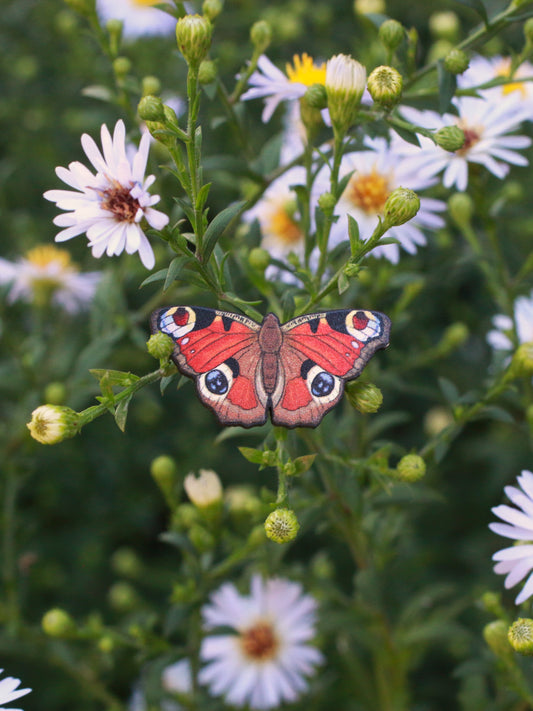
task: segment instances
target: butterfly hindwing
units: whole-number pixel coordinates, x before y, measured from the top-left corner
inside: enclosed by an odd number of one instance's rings
[[[266,421],[266,401],[256,383],[261,353],[258,341],[259,324],[248,318],[237,314],[201,307],[179,306],[156,311],[152,316],[152,333],[160,331],[170,336],[176,344],[172,359],[182,373],[195,379],[198,395],[202,402],[214,411],[221,423],[225,425],[240,425],[246,427],[262,424]]]

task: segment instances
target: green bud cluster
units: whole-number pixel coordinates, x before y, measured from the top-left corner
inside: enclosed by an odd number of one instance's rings
[[[294,511],[284,508],[278,508],[270,513],[265,522],[264,526],[267,537],[271,540],[280,544],[288,542],[292,540],[296,537],[300,526]]]

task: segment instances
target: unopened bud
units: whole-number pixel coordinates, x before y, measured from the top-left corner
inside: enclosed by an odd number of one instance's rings
[[[384,208],[384,215],[385,221],[388,226],[398,226],[407,222],[417,214],[420,207],[420,200],[416,193],[412,190],[400,187],[394,190],[387,199]]]
[[[452,152],[460,149],[464,145],[465,139],[465,135],[462,129],[455,125],[449,125],[451,126],[446,126],[440,129],[433,134],[434,139],[437,145],[447,151]]]
[[[129,612],[138,607],[140,600],[139,596],[133,586],[126,582],[117,582],[111,586],[108,592],[108,597],[111,607],[117,611],[123,613]]]
[[[164,121],[146,121],[146,125],[152,136],[159,142],[168,147],[175,145],[176,141],[175,135],[164,131],[168,125],[177,124],[178,120],[175,111],[169,106],[164,104],[163,107],[164,117]]]
[[[446,57],[454,48],[454,44],[448,40],[444,39],[437,39],[431,46],[428,53],[427,61],[435,62]]]
[[[450,411],[446,408],[437,406],[438,407],[431,408],[426,414],[424,418],[424,429],[428,436],[434,437],[447,427],[453,423],[453,417]]]
[[[467,193],[459,192],[453,194],[448,201],[448,205],[450,216],[459,227],[462,228],[469,226],[474,210],[474,205],[471,197]]]
[[[377,412],[381,406],[383,401],[383,396],[379,388],[373,384],[358,381],[348,383],[345,389],[346,395],[351,405],[360,412],[364,414],[368,414]]]
[[[158,333],[151,335],[147,343],[147,349],[150,355],[155,358],[163,361],[168,359],[174,350],[175,343],[170,336],[159,331]]]
[[[80,415],[70,408],[58,405],[47,404],[39,407],[32,412],[32,419],[27,425],[32,437],[42,444],[55,444],[60,442],[77,434]]]
[[[354,11],[356,14],[360,14],[364,15],[369,14],[381,14],[386,12],[385,0],[354,0]]]
[[[139,577],[143,570],[143,566],[141,561],[133,549],[127,547],[123,547],[116,550],[111,557],[111,565],[114,572],[121,576],[133,578]]]
[[[400,99],[403,85],[403,79],[400,73],[395,69],[389,66],[380,66],[373,70],[368,78],[367,88],[375,103],[386,108],[389,108],[397,104]]]
[[[208,54],[211,43],[212,26],[209,20],[205,17],[196,14],[194,15],[187,15],[178,19],[176,26],[176,35],[178,47],[189,65],[198,67],[201,62]]]
[[[364,66],[348,55],[340,54],[334,56],[327,61],[325,85],[330,116],[333,127],[341,133],[345,133],[353,122],[365,88],[366,78],[366,70]]]
[[[334,195],[330,192],[326,192],[321,194],[318,198],[318,204],[320,208],[326,216],[332,216],[337,202],[337,201]]]
[[[264,271],[269,266],[271,257],[269,252],[263,248],[259,247],[254,247],[250,252],[248,258],[249,263],[251,267],[260,271]]]
[[[192,504],[188,502],[181,504],[174,510],[172,518],[172,528],[176,530],[188,530],[196,523],[197,523],[200,517],[199,510]]]
[[[157,96],[151,95],[147,95],[142,97],[138,105],[138,115],[143,120],[164,122],[165,117],[164,112],[164,106],[162,100]]]
[[[200,63],[198,74],[198,80],[201,85],[211,84],[217,77],[218,72],[216,62],[209,60],[205,60]]]
[[[223,5],[221,0],[204,0],[202,7],[202,14],[211,22],[216,19],[223,9]]]
[[[147,75],[142,78],[142,96],[153,95],[158,95],[161,91],[161,83],[159,79],[155,76],[151,75]]]
[[[264,20],[260,20],[253,24],[250,31],[250,38],[253,45],[258,52],[262,53],[267,49],[271,42],[272,36],[272,29],[270,24]]]
[[[113,69],[114,73],[117,78],[122,79],[131,71],[131,62],[128,58],[123,56],[118,56],[113,62]]]
[[[426,474],[426,466],[423,458],[415,454],[407,454],[399,462],[396,468],[396,477],[401,481],[413,483],[421,479]]]
[[[446,70],[455,75],[461,74],[466,71],[469,65],[469,58],[466,53],[454,47],[444,58],[444,65]]]
[[[327,107],[328,99],[325,85],[320,83],[315,83],[308,88],[304,96],[307,103],[311,108],[321,110],[325,109]]]
[[[51,637],[62,638],[67,638],[73,636],[76,632],[76,626],[74,621],[66,611],[60,608],[54,608],[47,611],[42,618],[41,625],[44,632]]]
[[[267,537],[271,540],[280,544],[288,542],[295,538],[299,529],[299,523],[294,511],[284,508],[278,508],[269,514],[265,522],[264,527]]]
[[[517,377],[527,377],[533,375],[533,341],[529,341],[518,346],[512,358],[510,368],[511,372]]]
[[[267,466],[276,466],[278,462],[277,455],[275,451],[269,450],[265,450],[262,455],[262,465]]]
[[[150,467],[150,473],[166,499],[169,503],[173,500],[177,473],[177,466],[175,460],[171,457],[167,455],[161,455],[152,460]]]
[[[460,23],[457,14],[451,11],[434,12],[429,19],[429,28],[431,33],[435,38],[447,40],[451,42],[455,42],[459,34],[460,28]]]
[[[115,640],[109,635],[107,634],[103,636],[98,640],[98,649],[104,654],[110,654],[115,648]]]
[[[465,323],[457,322],[450,325],[445,331],[441,340],[440,347],[446,352],[454,350],[464,343],[469,334],[469,330]]]
[[[210,470],[200,469],[198,476],[192,473],[188,474],[185,478],[184,483],[184,487],[187,494],[192,503],[199,508],[206,508],[221,502],[223,494],[222,485],[219,477],[214,471]]]
[[[511,626],[508,631],[508,640],[513,649],[520,654],[526,656],[533,656],[533,619],[527,618],[518,618]]]
[[[497,657],[505,659],[505,658],[509,659],[512,655],[512,649],[509,641],[508,632],[509,632],[507,623],[502,620],[495,620],[485,626],[483,630],[483,636],[488,646]]]
[[[399,47],[405,35],[403,26],[397,21],[393,19],[389,19],[382,23],[379,29],[379,37],[383,45],[389,50],[394,51]]]

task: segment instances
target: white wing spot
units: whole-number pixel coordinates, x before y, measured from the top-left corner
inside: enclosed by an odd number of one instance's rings
[[[181,340],[181,345],[186,345],[189,341],[190,339],[187,337],[186,337]]]

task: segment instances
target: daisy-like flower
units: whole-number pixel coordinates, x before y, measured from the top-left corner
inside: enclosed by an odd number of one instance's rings
[[[500,103],[511,99],[518,100],[529,108],[529,120],[533,120],[533,64],[524,61],[515,71],[510,82],[489,88],[478,90],[478,94],[484,98],[495,103]],[[468,89],[481,86],[496,79],[510,79],[511,65],[511,58],[499,56],[488,58],[478,55],[471,58],[468,69],[456,78],[460,89]]]
[[[258,98],[266,98],[265,105],[262,115],[262,122],[268,122],[278,105],[282,101],[291,101],[301,98],[310,86],[316,83],[325,84],[326,74],[326,68],[325,64],[317,65],[309,55],[304,53],[300,55],[294,55],[293,64],[287,63],[286,68],[286,74],[280,70],[264,55],[260,56],[257,65],[258,69],[252,74],[248,81],[251,88],[242,95],[242,100],[246,100]]]
[[[533,595],[533,575],[530,574],[533,569],[533,473],[527,470],[523,470],[517,480],[519,487],[510,486],[504,487],[504,492],[514,506],[502,505],[492,508],[493,513],[505,523],[489,523],[489,528],[499,535],[522,542],[499,551],[493,555],[493,560],[497,561],[494,570],[497,574],[506,574],[504,585],[506,589],[511,588],[528,576],[525,584],[515,601],[519,605]]]
[[[257,219],[263,236],[261,246],[270,253],[272,257],[285,262],[291,253],[301,260],[304,256],[305,244],[305,236],[299,223],[300,217],[297,206],[296,194],[291,187],[297,185],[306,185],[305,170],[298,166],[289,170],[269,186],[260,200],[249,210],[243,213],[243,220],[250,223]],[[283,280],[291,280],[290,273],[278,270],[274,267],[269,267],[266,274],[267,278],[277,276]]]
[[[49,303],[60,307],[70,313],[75,313],[86,308],[92,299],[102,275],[98,272],[80,273],[76,265],[72,263],[68,252],[51,245],[41,245],[30,250],[14,263],[0,257],[0,284],[10,284],[7,298],[9,302],[19,301],[32,302],[42,305]]]
[[[437,130],[446,126],[455,125],[462,129],[465,135],[465,144],[459,149],[451,153],[434,144],[429,138],[419,136],[421,148],[412,145],[402,141],[403,151],[407,154],[415,156],[420,170],[426,175],[433,176],[443,171],[443,185],[448,188],[454,186],[460,191],[464,191],[468,183],[468,166],[470,162],[481,164],[494,175],[501,179],[507,175],[510,164],[522,166],[528,165],[528,160],[516,150],[527,148],[532,143],[529,137],[517,135],[508,135],[519,127],[520,123],[527,118],[528,110],[515,99],[504,102],[493,102],[482,98],[464,97],[455,97],[454,103],[458,110],[459,116],[448,114],[442,116],[432,111],[421,111],[408,107],[402,107],[401,112],[405,118],[415,124],[431,130]]]
[[[159,35],[170,36],[174,33],[176,25],[176,19],[169,14],[155,7],[161,0],[97,0],[96,8],[101,22],[106,22],[111,19],[117,19],[123,21],[123,38],[128,39],[134,39],[141,36]]]
[[[128,158],[126,150],[124,122],[120,120],[116,124],[112,138],[105,124],[101,129],[102,153],[93,139],[84,133],[81,140],[86,155],[96,171],[95,175],[80,162],[70,163],[68,168],[59,167],[55,169],[59,178],[75,190],[50,190],[44,193],[45,198],[55,203],[61,209],[69,211],[56,217],[53,224],[65,228],[56,235],[57,243],[67,240],[86,232],[93,256],[100,258],[105,252],[109,256],[121,254],[125,249],[128,254],[138,252],[144,266],[148,269],[154,268],[155,260],[153,250],[141,226],[142,219],[158,231],[167,225],[169,217],[151,207],[159,202],[159,195],[150,195],[148,190],[155,180],[155,176],[144,177],[147,162],[150,140],[148,133],[142,136],[138,150]]]
[[[514,321],[516,325],[516,333],[519,345],[521,344],[533,342],[533,290],[529,296],[523,296],[516,299],[514,306]],[[513,330],[513,321],[509,316],[502,314],[497,314],[493,319],[494,329],[487,334],[487,340],[492,347],[497,350],[511,351],[515,347],[508,334]]]
[[[199,682],[208,685],[212,694],[216,696],[224,695],[226,703],[235,706],[248,706],[252,709],[269,709],[297,699],[308,687],[306,679],[323,660],[322,654],[309,643],[315,634],[316,601],[304,592],[299,584],[283,579],[264,579],[255,575],[251,582],[251,594],[243,597],[232,584],[226,583],[212,595],[210,602],[202,611],[205,628],[209,630],[222,626],[234,628],[235,634],[209,635],[203,640],[200,655],[206,666],[200,671]]]
[[[389,145],[384,138],[366,139],[367,150],[346,154],[341,160],[340,177],[352,174],[334,212],[340,219],[332,226],[330,238],[331,248],[348,238],[348,214],[358,222],[360,237],[364,242],[369,239],[384,214],[385,202],[394,189],[401,187],[407,188],[417,193],[434,185],[438,180],[420,174],[414,161],[396,150],[396,144]],[[432,198],[420,197],[420,209],[414,218],[389,230],[386,236],[396,238],[403,249],[412,254],[417,252],[417,247],[427,243],[423,229],[436,230],[445,223],[437,213],[444,211],[446,206],[444,202]],[[372,255],[385,257],[394,263],[398,263],[400,251],[398,243],[379,246],[372,251]],[[324,166],[317,177],[315,188],[318,192],[326,192],[329,188],[330,171],[328,166]]]
[[[5,705],[31,692],[31,689],[27,688],[23,689],[17,689],[20,683],[20,680],[13,677],[6,677],[0,681],[0,711],[21,711],[20,709],[8,708]],[[0,673],[2,673],[4,669],[0,669]]]

